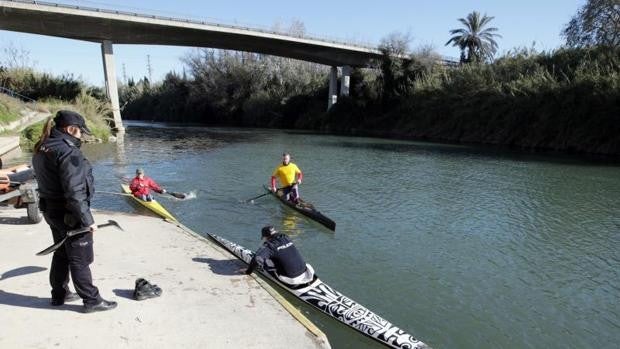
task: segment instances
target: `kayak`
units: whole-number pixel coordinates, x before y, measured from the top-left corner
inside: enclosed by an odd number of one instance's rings
[[[323,214],[319,211],[315,209],[314,205],[301,199],[300,199],[298,205],[286,199],[280,190],[276,191],[275,193],[271,191],[268,187],[264,186],[264,189],[268,191],[272,195],[278,199],[285,205],[294,210],[323,225],[329,229],[334,231],[336,226],[335,222]]]
[[[428,349],[427,345],[414,337],[353,300],[345,296],[319,279],[316,273],[312,280],[306,284],[292,287],[283,283],[272,274],[257,267],[256,271],[260,273],[302,301],[319,310],[328,316],[337,320],[357,331],[389,347],[395,348]],[[255,253],[218,235],[208,234],[209,237],[245,263],[249,264]]]
[[[160,216],[165,219],[171,220],[176,222],[177,220],[174,216],[163,207],[160,203],[155,200],[149,201],[144,201],[132,195],[130,197],[141,205],[147,208],[156,214]],[[122,183],[121,185],[123,192],[127,194],[131,194],[131,190],[130,190],[128,185]]]

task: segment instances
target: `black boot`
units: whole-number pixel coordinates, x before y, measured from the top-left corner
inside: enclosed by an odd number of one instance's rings
[[[58,299],[52,298],[51,303],[51,305],[56,306],[60,306],[67,302],[70,302],[75,301],[80,299],[80,297],[77,293],[71,292],[67,292],[64,298],[62,299]]]
[[[148,281],[142,278],[136,279],[135,287],[133,295],[135,300],[145,300],[143,299],[153,298],[161,296],[162,292],[163,292],[161,288],[148,282]]]
[[[99,303],[94,305],[84,305],[84,312],[87,313],[97,312],[110,310],[116,308],[117,304],[118,303],[111,301],[103,300]]]

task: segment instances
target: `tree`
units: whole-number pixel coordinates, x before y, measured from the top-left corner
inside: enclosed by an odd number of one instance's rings
[[[18,69],[22,70],[30,68],[34,68],[37,62],[30,60],[30,52],[21,47],[16,47],[11,41],[3,48],[4,60],[0,61],[0,65],[2,65],[9,69]]]
[[[562,31],[562,36],[565,37],[567,45],[573,47],[585,47],[597,45],[610,46],[620,46],[620,0],[588,0],[587,2],[570,21]]]
[[[390,104],[396,99],[409,97],[414,90],[415,81],[419,79],[431,70],[435,63],[439,62],[441,58],[439,55],[433,53],[432,47],[428,46],[418,50],[413,54],[408,53],[412,35],[395,32],[382,39],[379,49],[383,54],[380,66],[381,73],[378,80],[381,84],[381,91],[384,103]],[[424,56],[424,61],[420,58]]]
[[[408,33],[393,32],[381,40],[379,47],[380,51],[383,55],[380,66],[381,72],[380,80],[382,85],[382,91],[384,102],[389,104],[392,99],[402,96],[404,91],[407,90],[407,86],[403,86],[402,83],[406,74],[406,68],[403,63],[408,60],[403,59],[409,50],[409,45],[411,41],[411,35]]]
[[[480,62],[486,61],[492,59],[497,50],[498,44],[493,38],[502,36],[496,33],[498,29],[494,27],[483,28],[495,17],[488,17],[486,14],[482,16],[476,11],[467,15],[467,18],[459,18],[458,20],[463,24],[465,28],[454,29],[450,30],[451,38],[445,45],[451,44],[460,48],[461,52],[461,63]]]

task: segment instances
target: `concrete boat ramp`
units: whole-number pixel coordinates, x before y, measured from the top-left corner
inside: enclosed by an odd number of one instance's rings
[[[81,301],[54,307],[50,305],[50,290],[48,279],[51,254],[40,258],[34,254],[52,244],[51,233],[45,221],[35,225],[27,224],[25,211],[0,207],[0,348],[285,348],[330,348],[329,342],[323,333],[261,280],[236,272],[244,266],[231,255],[182,225],[172,224],[157,218],[104,211],[94,211],[96,223],[101,224],[110,219],[116,220],[126,231],[106,227],[95,232],[95,260],[91,267],[95,284],[104,298],[118,302],[118,307],[110,311],[88,314],[81,313]],[[164,289],[161,297],[139,301],[133,300],[132,295],[135,281],[139,276]]]

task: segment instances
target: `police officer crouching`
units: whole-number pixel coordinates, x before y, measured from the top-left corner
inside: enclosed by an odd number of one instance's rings
[[[282,282],[290,286],[302,285],[312,281],[314,275],[314,271],[310,265],[305,263],[301,255],[287,235],[277,232],[273,226],[262,227],[261,234],[264,241],[262,246],[256,252],[245,273],[250,275],[257,266],[261,266],[264,270],[273,274]]]
[[[80,150],[82,134],[91,134],[82,116],[74,111],[60,110],[53,119],[49,118],[43,129],[40,140],[36,143],[32,161],[38,183],[40,200],[40,208],[46,221],[51,228],[54,243],[61,241],[69,230],[90,227],[90,232],[69,238],[62,247],[54,252],[50,269],[50,282],[52,289],[52,305],[59,306],[67,302],[82,298],[85,312],[105,311],[116,307],[118,303],[104,300],[100,295],[97,287],[93,285],[91,272],[89,265],[94,261],[93,244],[93,232],[97,229],[90,210],[90,203],[95,191],[91,165]],[[70,273],[77,295],[68,289]]]

